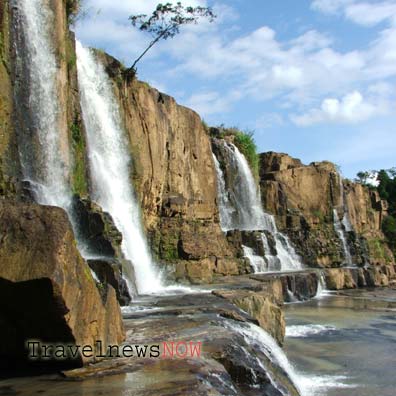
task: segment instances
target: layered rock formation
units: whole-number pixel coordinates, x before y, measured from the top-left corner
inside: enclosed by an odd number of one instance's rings
[[[21,368],[31,365],[57,365],[53,362],[36,362],[27,360],[26,340],[40,340],[46,343],[62,343],[72,345],[90,345],[94,347],[97,340],[101,340],[103,345],[118,344],[124,339],[124,333],[120,310],[114,289],[110,286],[102,286],[107,288],[105,295],[100,295],[88,266],[77,250],[72,229],[65,212],[58,208],[4,201],[0,202],[0,232],[1,236],[0,253],[0,330],[3,341],[0,351],[0,363],[2,370]],[[79,355],[77,360],[60,362],[60,366],[68,364],[76,366],[95,359]]]
[[[394,264],[394,257],[386,245],[384,236],[381,231],[381,220],[386,214],[386,207],[379,197],[377,193],[363,186],[346,181],[341,181],[335,165],[329,162],[316,162],[307,166],[302,164],[300,160],[292,158],[286,154],[281,154],[270,152],[261,155],[260,181],[263,204],[266,210],[275,215],[280,229],[288,234],[305,263],[310,266],[331,267],[342,265],[344,259],[341,241],[335,230],[333,212],[335,208],[340,219],[346,215],[352,225],[353,231],[345,230],[347,241],[354,264],[363,265],[369,262],[373,264]]]
[[[179,280],[187,279],[194,283],[203,283],[210,282],[214,274],[237,273],[241,263],[234,258],[238,255],[229,244],[220,228],[217,201],[217,183],[212,156],[210,141],[206,130],[199,116],[193,111],[177,104],[174,99],[139,81],[126,77],[120,64],[111,57],[97,53],[113,81],[113,85],[121,107],[125,128],[129,136],[133,171],[132,178],[141,204],[146,228],[152,249],[158,260],[176,266],[175,277]]]
[[[40,174],[43,160],[37,138],[39,127],[29,99],[32,79],[29,73],[30,64],[22,52],[30,39],[21,27],[22,9],[18,2],[12,7],[8,0],[0,3],[0,224],[1,232],[0,257],[1,303],[0,316],[2,336],[8,341],[1,346],[1,367],[10,369],[27,365],[25,343],[26,339],[39,339],[45,342],[61,342],[73,344],[94,344],[97,339],[105,343],[118,344],[125,337],[115,290],[107,284],[117,285],[121,280],[111,278],[118,273],[114,268],[108,268],[108,263],[103,263],[97,271],[102,275],[99,282],[94,281],[89,267],[78,252],[74,235],[66,214],[62,209],[23,203],[34,199],[30,183],[23,180],[20,159],[25,167],[24,177]],[[57,116],[55,128],[61,139],[61,151],[58,155],[69,175],[69,183],[73,192],[84,196],[88,195],[88,188],[84,129],[82,124],[77,81],[74,36],[68,29],[68,14],[76,8],[77,2],[73,0],[63,1],[50,0],[45,6],[54,23],[51,29],[51,41],[56,60],[55,90],[62,110]],[[77,366],[89,360],[79,355],[75,361],[59,363]],[[119,287],[117,291],[120,301],[122,298]]]
[[[19,175],[19,162],[16,137],[13,122],[13,104],[12,81],[12,66],[11,47],[12,47],[10,30],[11,22],[9,0],[1,1],[0,8],[0,195],[5,196],[11,196],[15,195],[17,188],[15,180]]]

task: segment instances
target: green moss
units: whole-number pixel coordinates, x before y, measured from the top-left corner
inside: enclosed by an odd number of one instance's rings
[[[179,259],[178,249],[178,245],[179,237],[178,233],[171,232],[170,234],[163,235],[161,236],[160,249],[159,248],[160,253],[160,257],[162,260],[169,261],[174,261]]]
[[[82,135],[80,127],[77,123],[73,123],[70,128],[74,158],[74,164],[72,176],[72,184],[73,192],[78,195],[83,196],[87,195],[88,191],[88,185],[86,175],[85,147],[85,142]]]
[[[324,222],[325,218],[325,216],[323,212],[319,210],[315,210],[311,213],[316,217],[319,218],[320,222]]]
[[[161,249],[161,257],[166,261],[173,261],[179,259],[179,257],[177,247],[173,246],[168,246],[167,249]]]
[[[84,273],[88,281],[89,281],[93,280],[92,274],[88,266],[89,265],[84,265]]]
[[[374,258],[378,260],[384,260],[385,262],[389,262],[392,260],[388,253],[387,249],[385,248],[386,242],[378,238],[375,239],[371,239],[367,241],[369,249],[370,255]]]

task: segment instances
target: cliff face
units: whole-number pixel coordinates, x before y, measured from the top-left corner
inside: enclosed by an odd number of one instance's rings
[[[340,219],[347,215],[354,231],[346,231],[346,237],[354,263],[363,265],[367,260],[373,264],[385,264],[394,262],[393,256],[384,242],[384,236],[381,231],[381,220],[386,212],[386,208],[379,198],[377,193],[369,191],[366,187],[346,181],[342,183],[334,165],[329,162],[313,163],[307,166],[286,154],[270,153],[261,154],[261,164],[260,181],[263,203],[266,210],[276,215],[278,225],[280,229],[288,234],[305,263],[309,265],[330,267],[340,265],[343,261],[343,249],[340,239],[335,230],[333,212],[335,208]]]
[[[346,182],[345,187],[346,202],[351,223],[355,231],[366,240],[369,257],[371,263],[380,265],[389,264],[394,264],[395,260],[392,252],[385,240],[384,234],[382,233],[381,226],[383,218],[387,216],[387,202],[381,199],[377,191],[370,191],[368,188],[358,184]]]
[[[142,208],[144,221],[153,252],[161,262],[176,264],[176,278],[186,278],[194,282],[210,281],[214,273],[238,273],[239,260],[232,260],[237,255],[229,245],[220,227],[217,203],[217,183],[209,137],[199,116],[193,111],[177,104],[174,99],[141,82],[125,78],[118,62],[100,53],[99,55],[114,83],[114,89],[119,100],[125,127],[128,134],[133,161],[132,168],[132,177]]]
[[[65,1],[51,0],[42,7],[48,7],[45,21],[53,26],[48,32],[42,31],[46,38],[42,43],[35,35],[40,35],[35,31],[28,33],[34,37],[27,37],[27,15],[31,10],[24,10],[21,3],[8,10],[8,19],[14,21],[9,26],[9,37],[13,44],[9,52],[10,87],[12,91],[8,98],[13,101],[12,121],[16,134],[18,156],[24,169],[24,177],[35,180],[40,180],[43,169],[43,154],[39,135],[41,130],[53,128],[58,134],[60,148],[59,156],[73,192],[83,195],[88,193],[87,174],[85,156],[85,143],[78,92],[75,45],[74,34],[69,31],[68,22],[68,12],[75,1]],[[50,73],[45,78],[54,78],[54,85],[46,88],[41,87],[44,70],[39,70],[42,60],[39,56],[33,67],[30,51],[36,52],[32,47],[31,41],[37,40],[34,44],[40,46],[46,45],[47,38],[50,43],[54,60],[48,58]],[[56,102],[49,127],[38,116],[40,106],[49,106],[51,101]],[[11,129],[8,136],[15,137]],[[37,95],[37,90],[41,90],[41,94]]]
[[[118,344],[123,340],[123,328],[120,309],[118,305],[114,289],[109,285],[106,295],[100,296],[94,280],[87,264],[81,257],[76,247],[73,232],[65,212],[59,208],[42,206],[35,204],[24,204],[2,200],[0,204],[0,231],[3,239],[0,248],[0,306],[1,336],[8,341],[0,346],[0,367],[8,369],[34,363],[27,360],[26,356],[25,341],[34,339],[49,343],[59,343],[96,346],[96,340],[101,340],[103,345]],[[80,356],[71,365],[80,365],[82,360],[89,361],[95,360]]]
[[[10,33],[10,6],[8,0],[3,0],[0,5],[0,195],[7,196],[13,196],[16,192],[16,187],[15,180],[19,173],[19,161],[16,140],[15,130],[12,117],[13,111],[12,76],[11,44]]]
[[[30,73],[31,61],[25,50],[30,42],[22,25],[22,1],[11,7],[9,0],[0,3],[0,226],[2,238],[0,246],[0,263],[1,303],[0,316],[2,336],[9,342],[0,349],[0,365],[4,368],[20,367],[24,364],[31,365],[26,359],[25,341],[32,338],[50,342],[63,342],[73,344],[94,344],[97,339],[114,344],[121,342],[124,336],[121,314],[114,289],[105,282],[97,287],[88,265],[78,253],[74,234],[66,214],[62,209],[37,205],[25,201],[32,201],[28,183],[24,183],[21,168],[21,162],[32,167],[38,174],[43,161],[36,135],[40,127],[34,111],[38,109],[29,100],[33,84],[39,84]],[[59,102],[59,111],[52,126],[61,138],[60,157],[68,169],[70,185],[75,193],[86,195],[88,191],[85,141],[81,118],[76,69],[76,58],[73,35],[68,28],[68,13],[77,3],[73,0],[50,0],[44,4],[51,19],[50,40],[55,56],[55,93]],[[89,360],[79,356],[71,365],[77,365]]]

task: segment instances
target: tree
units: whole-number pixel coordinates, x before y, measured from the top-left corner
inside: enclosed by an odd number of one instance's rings
[[[357,173],[357,179],[355,179],[356,181],[357,182],[364,185],[366,184],[368,179],[370,176],[370,172],[364,171],[366,172],[361,171]]]
[[[165,40],[172,38],[180,32],[180,26],[188,24],[197,23],[199,19],[203,17],[208,18],[211,23],[216,17],[211,8],[197,6],[199,7],[183,6],[179,1],[175,6],[171,3],[162,4],[158,4],[155,11],[150,16],[143,14],[130,16],[129,19],[134,27],[136,27],[141,31],[149,33],[153,38],[146,49],[143,52],[133,63],[129,70],[129,71],[134,72],[136,71],[136,65],[156,43],[161,40]]]

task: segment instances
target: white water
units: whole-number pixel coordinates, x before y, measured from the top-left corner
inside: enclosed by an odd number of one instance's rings
[[[257,230],[270,232],[274,237],[277,256],[271,255],[266,235],[262,232],[262,238],[265,251],[265,256],[266,266],[258,265],[256,257],[251,263],[253,268],[258,268],[262,272],[276,270],[280,270],[285,271],[303,269],[300,257],[296,253],[287,236],[279,232],[276,225],[274,217],[263,211],[260,194],[248,163],[246,159],[236,146],[228,142],[224,142],[224,147],[227,153],[227,159],[232,167],[236,172],[236,179],[233,186],[229,186],[229,190],[227,192],[224,176],[217,158],[214,155],[215,166],[217,174],[218,185],[220,216],[222,230],[227,231],[236,229],[241,230],[253,231]],[[250,258],[245,252],[246,257]]]
[[[229,199],[224,180],[224,175],[222,171],[219,163],[215,155],[212,153],[213,158],[215,166],[217,177],[218,196],[219,204],[220,223],[222,226],[223,231],[228,231],[227,226],[232,223],[232,219],[236,211],[233,207]]]
[[[238,333],[243,335],[247,343],[262,351],[271,361],[279,365],[287,374],[299,392],[301,396],[318,396],[326,394],[326,389],[333,388],[341,388],[354,387],[341,382],[347,378],[344,376],[315,376],[298,372],[290,362],[282,349],[270,335],[261,328],[253,324],[242,324],[236,323],[228,324],[225,324]],[[270,380],[276,388],[278,386],[273,379]]]
[[[329,292],[327,288],[325,276],[323,272],[321,271],[319,275],[317,291],[315,298],[317,299],[321,299],[323,296],[328,295]]]
[[[292,325],[286,327],[286,337],[298,338],[302,338],[314,335],[336,331],[337,329],[336,327],[329,325],[310,324],[308,325]]]
[[[253,249],[249,247],[245,246],[241,246],[243,247],[244,257],[246,257],[249,261],[254,271],[254,273],[258,273],[265,272],[267,268],[267,265],[263,257],[256,255],[255,254]]]
[[[81,94],[81,103],[84,121],[87,133],[88,156],[92,181],[92,199],[111,215],[117,227],[123,235],[122,249],[126,258],[132,261],[134,268],[138,292],[142,294],[158,292],[162,289],[162,285],[158,270],[155,265],[150,253],[142,226],[140,209],[135,196],[130,177],[130,160],[127,141],[110,81],[102,66],[90,51],[77,42],[77,55],[78,77]]]
[[[269,244],[268,239],[264,231],[263,233],[262,231],[261,236],[262,240],[265,254],[265,259],[267,263],[267,271],[276,271],[280,269],[281,267],[281,261],[279,257],[275,255],[275,256],[271,254],[271,250]]]
[[[344,264],[348,265],[352,265],[353,263],[352,258],[347,241],[344,229],[340,220],[338,216],[338,213],[336,209],[333,209],[333,216],[334,228],[338,236],[341,241],[344,254],[345,260]]]
[[[29,94],[27,100],[29,107],[27,118],[29,131],[24,131],[23,139],[25,143],[20,146],[27,146],[26,139],[31,138],[30,145],[34,142],[36,149],[28,146],[21,150],[21,159],[24,178],[31,182],[36,201],[42,204],[63,207],[70,215],[71,195],[69,184],[69,176],[67,136],[62,142],[61,129],[62,115],[64,110],[60,105],[58,91],[58,68],[54,50],[51,44],[55,17],[49,7],[44,6],[42,0],[12,0],[12,5],[16,10],[16,23],[15,28],[19,39],[16,44],[17,57],[17,67],[21,73],[17,78],[25,78],[24,82],[19,82]],[[35,150],[39,151],[33,154]]]
[[[348,207],[345,200],[345,194],[343,180],[341,175],[339,173],[340,193],[340,205],[343,209],[344,210],[344,214],[341,222],[344,227],[345,231],[348,232],[353,231],[353,228],[349,218],[349,214]]]

